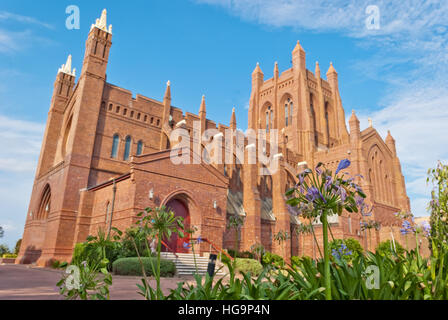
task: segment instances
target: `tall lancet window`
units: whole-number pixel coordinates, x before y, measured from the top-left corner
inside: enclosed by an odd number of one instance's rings
[[[125,141],[125,145],[124,158],[122,158],[126,161],[130,160],[129,159],[131,146],[131,137],[129,136],[127,136]]]
[[[318,146],[318,137],[316,121],[316,116],[314,108],[314,99],[313,94],[310,94],[310,109],[311,113],[312,121],[313,126],[314,134],[315,145]]]
[[[137,145],[137,155],[141,155],[143,150],[143,142],[144,141],[140,140]]]
[[[119,135],[117,134],[116,133],[113,137],[112,149],[111,154],[111,158],[117,158],[119,142]]]
[[[269,112],[270,111],[266,112],[266,131],[268,134],[269,130]]]
[[[329,117],[328,102],[326,102],[325,105],[325,116],[326,126],[326,130],[327,146],[330,147],[330,132]]]
[[[285,126],[289,126],[290,123],[292,123],[293,105],[292,99],[288,98],[285,104]]]

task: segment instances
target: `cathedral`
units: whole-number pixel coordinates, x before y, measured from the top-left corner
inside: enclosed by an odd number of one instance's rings
[[[70,57],[57,73],[20,250],[16,263],[46,266],[55,260],[70,261],[75,244],[86,240],[89,235],[96,235],[99,229],[107,230],[112,226],[124,231],[138,220],[137,214],[147,208],[166,206],[185,219],[185,225],[197,227],[196,235],[208,240],[200,244],[200,252],[204,254],[238,246],[240,251],[250,251],[256,244],[284,257],[305,255],[317,258],[320,250],[311,234],[294,232],[304,221],[290,212],[295,210],[286,204],[285,191],[297,183],[296,175],[305,167],[313,169],[320,161],[333,172],[341,159],[350,159],[349,173],[362,175],[359,181],[373,209],[371,218],[380,223],[382,227],[368,232],[361,228],[362,215],[346,213],[331,218],[331,227],[334,238],[356,238],[367,250],[374,250],[381,240],[400,239],[399,224],[393,213],[403,210],[410,211],[410,205],[394,140],[390,133],[384,141],[371,124],[362,131],[356,113],[352,112],[347,124],[338,86],[338,74],[331,63],[324,80],[318,62],[313,73],[306,68],[306,53],[298,41],[292,52],[292,67],[281,72],[275,63],[273,78],[266,79],[258,63],[252,74],[252,87],[248,116],[248,129],[265,131],[267,138],[271,132],[278,131],[279,148],[274,156],[279,166],[272,174],[260,174],[261,164],[247,161],[226,163],[174,163],[171,158],[178,141],[172,141],[173,131],[181,128],[185,132],[200,131],[199,140],[205,131],[212,130],[218,134],[238,128],[235,112],[229,113],[229,126],[207,119],[206,101],[203,96],[198,114],[189,113],[171,105],[171,89],[169,81],[162,100],[146,97],[108,83],[106,75],[112,41],[112,26],[107,25],[106,10],[91,28],[86,43],[83,65],[77,80]],[[174,234],[164,249],[179,252],[189,252]],[[231,216],[241,216],[245,220],[240,230],[230,229],[228,222]],[[322,241],[322,227],[315,222],[317,243]],[[275,235],[285,231],[290,235],[283,241],[276,241]],[[243,153],[248,153],[249,141],[243,136]],[[229,147],[227,143],[222,146],[223,152]],[[199,141],[200,153],[204,147]]]

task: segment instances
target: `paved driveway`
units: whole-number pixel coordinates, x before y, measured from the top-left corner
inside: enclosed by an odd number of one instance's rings
[[[60,300],[64,299],[59,295],[56,284],[61,278],[62,271],[57,270],[20,265],[0,265],[0,300]],[[144,299],[137,292],[137,288],[136,284],[140,282],[140,277],[135,277],[113,276],[113,284],[110,288],[111,299],[116,300],[139,300]],[[192,279],[183,279],[176,277],[174,278],[165,278],[161,280],[162,288],[165,293],[169,292],[169,289],[176,288],[178,282]],[[152,286],[155,287],[155,282],[151,282]]]

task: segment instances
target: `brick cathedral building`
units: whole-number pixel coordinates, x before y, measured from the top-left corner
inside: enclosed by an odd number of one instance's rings
[[[360,182],[373,208],[373,219],[381,223],[382,228],[369,234],[360,229],[361,215],[345,214],[331,221],[334,236],[340,238],[352,237],[359,240],[365,248],[374,249],[378,242],[393,237],[399,239],[399,223],[392,213],[410,208],[394,140],[389,132],[385,142],[371,125],[362,131],[354,111],[350,117],[348,130],[338,87],[338,74],[331,64],[324,80],[317,62],[314,73],[306,69],[306,53],[298,42],[292,53],[292,67],[280,73],[276,63],[273,78],[266,80],[258,63],[253,73],[248,128],[281,131],[279,152],[275,155],[281,167],[271,175],[260,175],[260,164],[239,163],[227,164],[174,164],[169,157],[174,146],[169,138],[174,128],[194,129],[194,122],[199,122],[201,134],[208,128],[223,133],[227,129],[236,129],[235,112],[231,114],[230,127],[206,118],[206,104],[203,96],[198,116],[171,106],[171,91],[169,81],[162,101],[138,95],[134,99],[132,92],[108,83],[106,77],[109,53],[112,43],[112,28],[106,24],[106,10],[89,31],[82,69],[77,82],[70,57],[57,74],[31,198],[20,252],[16,262],[48,265],[52,260],[69,261],[76,243],[85,241],[88,235],[95,235],[99,228],[107,229],[110,224],[124,230],[135,223],[138,213],[149,207],[166,206],[198,228],[197,234],[208,239],[218,248],[234,248],[235,234],[226,226],[230,215],[245,215],[245,222],[239,235],[241,252],[261,243],[266,249],[288,257],[292,255],[319,256],[311,234],[297,234],[294,230],[302,221],[291,213],[285,201],[284,191],[296,183],[296,177],[305,164],[311,169],[320,161],[333,171],[340,160],[347,158],[353,163],[348,172],[365,176]],[[280,244],[273,238],[279,231],[288,231],[292,237]],[[178,238],[170,241],[173,250],[183,251]],[[209,252],[210,244],[202,243],[201,252]],[[320,226],[316,224],[316,237],[321,241]]]

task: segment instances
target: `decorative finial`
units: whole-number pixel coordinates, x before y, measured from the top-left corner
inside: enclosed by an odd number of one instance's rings
[[[99,29],[109,33],[112,34],[112,25],[109,25],[109,27],[107,27],[107,11],[105,8],[102,12],[101,16],[98,20],[97,18],[95,24],[92,24],[91,29],[92,29],[95,27]]]
[[[166,84],[168,85],[166,86],[170,86],[170,80],[168,80]]]
[[[371,129],[373,126],[373,122],[371,118],[368,118],[369,126]]]
[[[72,71],[72,58],[71,54],[70,54],[67,59],[66,63],[61,66],[61,68],[59,68],[58,73],[61,72],[62,72],[69,75],[74,76],[75,76],[76,72],[76,69],[73,69]]]

